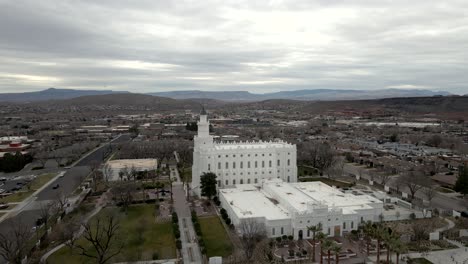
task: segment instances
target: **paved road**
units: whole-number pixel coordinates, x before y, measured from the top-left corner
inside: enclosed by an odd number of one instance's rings
[[[468,202],[461,198],[449,197],[438,192],[431,202],[431,207],[453,210],[462,211],[466,211],[467,209]],[[370,179],[369,171],[357,166],[347,163],[344,167],[344,172],[356,175],[359,175],[359,170],[363,171],[361,172],[361,178]],[[395,183],[399,176],[395,176],[390,179],[387,185],[391,186],[395,186]],[[422,199],[426,199],[424,195],[420,190],[415,196]],[[410,193],[407,187],[401,186],[400,190]]]
[[[61,192],[66,194],[70,194],[74,190],[80,185],[82,180],[90,173],[90,166],[94,161],[101,162],[105,159],[105,153],[109,151],[109,144],[106,144],[98,148],[93,152],[84,157],[65,173],[64,177],[56,179],[50,186],[41,191],[37,196],[36,200],[25,206],[25,210],[10,218],[13,221],[20,222],[29,226],[32,228],[35,224],[36,219],[40,218],[40,206],[42,203],[46,204],[57,197],[57,194]],[[114,146],[118,143],[129,141],[131,137],[128,135],[123,135],[113,140],[111,145]],[[0,232],[3,233],[10,228],[8,219],[0,224]],[[55,190],[51,187],[58,183],[61,186]]]

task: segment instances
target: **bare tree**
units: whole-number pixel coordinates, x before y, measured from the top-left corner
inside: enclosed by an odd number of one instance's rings
[[[414,199],[416,193],[421,189],[422,189],[425,184],[427,180],[422,174],[420,171],[410,170],[400,177],[403,182],[403,183],[409,190],[411,195],[411,199]]]
[[[40,163],[42,167],[45,167],[45,165],[47,162],[49,158],[49,156],[48,152],[41,150],[39,150],[34,156],[35,159]]]
[[[428,201],[429,202],[429,206],[431,206],[431,203],[432,201],[435,197],[437,193],[437,192],[434,185],[428,184],[422,189],[422,191],[425,197]]]
[[[239,226],[239,230],[241,234],[241,240],[242,248],[247,259],[247,260],[251,260],[255,249],[257,244],[266,236],[266,229],[264,224],[260,223],[253,219],[245,219],[240,222]]]
[[[104,180],[106,183],[106,184],[108,183],[110,178],[112,177],[112,173],[113,173],[112,169],[110,165],[106,163],[106,164],[103,165],[102,171],[104,179]]]
[[[50,203],[41,203],[39,211],[39,214],[44,224],[45,230],[49,229],[48,228],[48,222],[51,215],[50,213],[51,205]]]
[[[63,211],[65,207],[68,203],[69,201],[68,196],[67,196],[61,192],[55,196],[54,205],[57,214],[61,214]]]
[[[93,259],[95,259],[98,264],[103,264],[109,261],[113,257],[120,253],[124,245],[117,237],[119,230],[119,224],[115,216],[112,215],[104,217],[99,217],[94,221],[84,224],[83,225],[84,231],[83,238],[91,244],[93,248],[89,248],[76,243],[74,247],[78,249],[80,255]]]
[[[121,203],[124,210],[126,212],[133,199],[133,193],[136,189],[135,185],[132,183],[119,183],[111,189],[111,192],[114,199]]]
[[[32,235],[31,228],[24,224],[20,221],[15,221],[11,219],[6,220],[6,224],[9,228],[0,233],[0,254],[2,258],[10,263],[21,264],[24,257],[26,256],[28,247],[28,243]]]
[[[391,178],[392,176],[392,172],[390,170],[386,170],[381,173],[379,173],[376,175],[379,180],[379,182],[380,184],[385,186]]]

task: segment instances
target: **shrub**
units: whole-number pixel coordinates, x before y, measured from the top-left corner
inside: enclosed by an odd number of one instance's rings
[[[229,225],[231,224],[231,220],[232,219],[228,218],[226,219],[225,220],[226,224]]]
[[[180,237],[180,231],[177,229],[174,230],[174,235],[176,239],[179,239]]]
[[[276,240],[279,244],[282,240],[281,237],[276,237]]]
[[[172,222],[174,223],[178,223],[178,216],[176,212],[173,212],[172,215]]]
[[[156,260],[159,259],[159,255],[158,252],[153,252],[152,256],[152,260]]]
[[[177,239],[176,242],[176,248],[179,250],[183,249],[182,248],[182,243],[180,239]]]
[[[291,235],[289,235],[288,238],[289,240],[293,240],[293,236]]]
[[[282,238],[283,240],[287,240],[288,236],[287,238],[287,235],[283,235]]]
[[[225,209],[223,208],[221,208],[220,211],[221,215],[227,215],[227,213]]]

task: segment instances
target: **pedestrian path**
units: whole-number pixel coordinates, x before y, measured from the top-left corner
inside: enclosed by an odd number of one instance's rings
[[[423,253],[413,253],[403,255],[412,258],[424,258],[430,261],[435,264],[468,264],[468,247],[462,247],[464,248],[453,249]]]
[[[190,209],[186,200],[185,191],[183,187],[183,184],[179,182],[173,184],[174,209],[178,215],[179,219],[179,224],[181,236],[182,248],[181,252],[183,258],[184,264],[197,264],[202,263],[202,259],[199,246],[198,247],[197,239],[191,219],[191,214]]]

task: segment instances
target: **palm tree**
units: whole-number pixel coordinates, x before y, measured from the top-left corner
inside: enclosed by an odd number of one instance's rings
[[[377,263],[380,263],[380,249],[381,251],[380,245],[385,236],[386,233],[388,233],[388,230],[383,227],[382,225],[378,224],[379,225],[375,224],[373,229],[372,236],[373,237],[377,240]]]
[[[327,251],[327,263],[330,264],[331,258],[331,250],[334,245],[334,241],[333,241],[330,239],[325,239],[321,245],[321,248]]]
[[[342,248],[341,246],[336,243],[334,243],[331,249],[331,250],[335,256],[336,259],[335,262],[337,264],[339,263],[339,256],[341,252]]]
[[[317,231],[316,238],[319,242],[320,240],[320,264],[323,264],[323,243],[327,236],[323,233],[319,231],[318,233]]]
[[[387,249],[387,255],[386,257],[387,263],[390,263],[391,252],[393,249],[393,245],[395,241],[395,240],[399,240],[399,236],[395,231],[394,233],[391,229],[387,229],[387,233],[386,231],[383,238],[385,246]]]
[[[364,236],[364,240],[366,241],[366,254],[369,255],[370,251],[370,247],[373,231],[374,227],[372,222],[371,221],[367,221],[367,222],[361,224],[360,229],[361,229]]]
[[[318,225],[308,226],[307,228],[311,233],[312,231],[312,261],[315,262],[315,254],[316,244],[315,246],[316,239],[316,235],[317,233],[322,231],[322,224],[320,223],[316,224]]]
[[[391,245],[392,247],[392,251],[396,253],[396,264],[399,264],[399,259],[401,254],[407,252],[407,248],[405,243],[400,239],[399,238],[394,240],[393,241]]]

